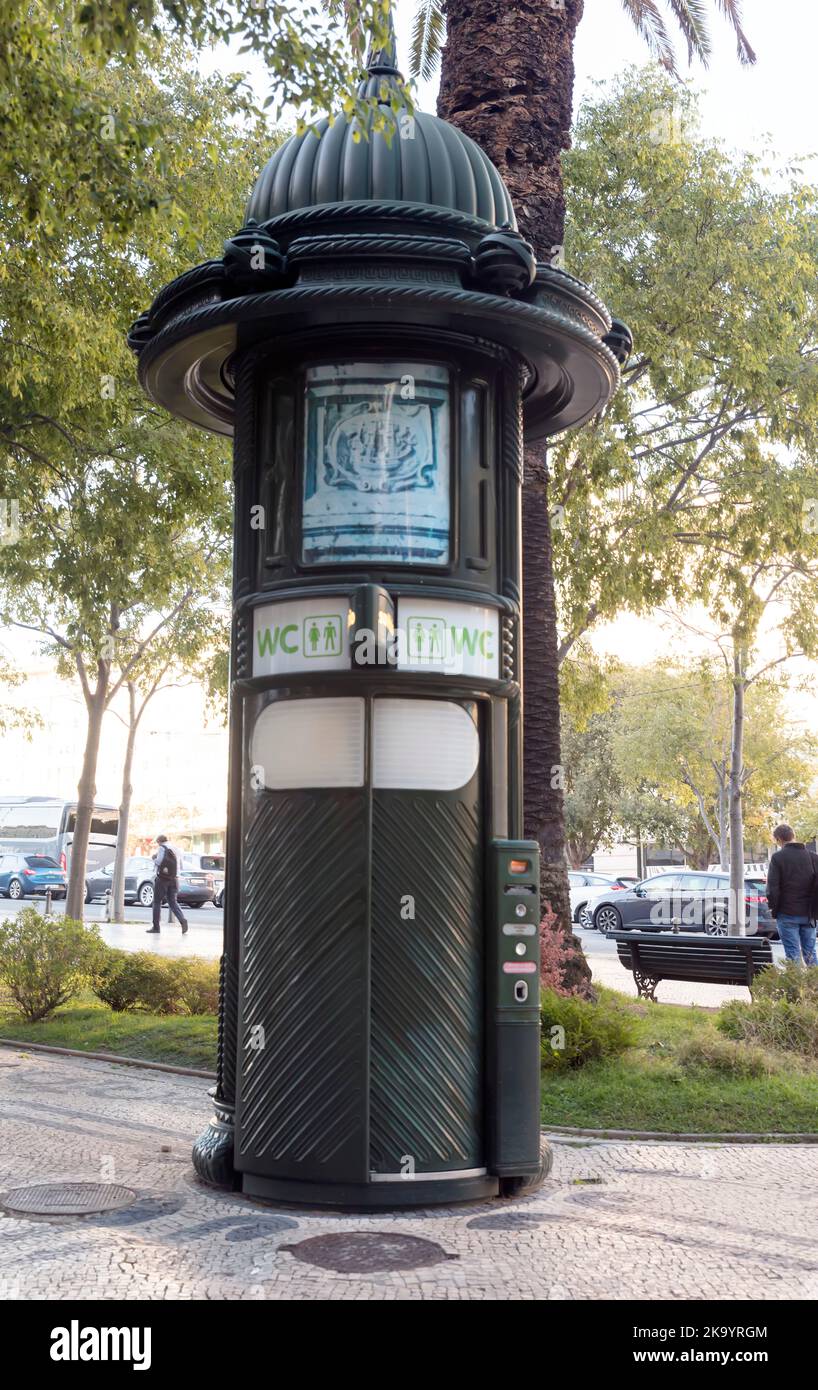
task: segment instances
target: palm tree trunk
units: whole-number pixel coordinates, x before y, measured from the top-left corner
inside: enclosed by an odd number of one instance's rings
[[[532,243],[541,261],[552,261],[563,240],[565,208],[559,155],[569,146],[574,76],[573,43],[585,0],[503,0],[448,0],[438,113],[480,144],[495,164],[509,188],[521,231]],[[591,976],[579,942],[571,933],[562,789],[559,714],[559,665],[546,454],[542,445],[526,452],[523,489],[524,667],[524,817],[526,834],[540,843],[542,859],[541,887],[544,907],[549,902],[565,932],[570,955],[565,981],[568,986],[588,991]]]
[[[573,47],[576,30],[583,14],[584,0],[470,0],[448,0],[446,11],[447,40],[443,50],[438,114],[464,131],[487,152],[509,187],[521,231],[532,242],[540,260],[549,260],[563,239],[565,208],[559,155],[570,146],[574,74]]]

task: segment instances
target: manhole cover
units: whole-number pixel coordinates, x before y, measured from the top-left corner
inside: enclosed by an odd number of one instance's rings
[[[448,1253],[436,1242],[409,1235],[358,1231],[308,1238],[295,1244],[279,1246],[302,1262],[337,1272],[367,1272],[413,1269],[460,1257]]]
[[[134,1201],[137,1195],[135,1191],[122,1185],[99,1183],[62,1183],[33,1185],[9,1190],[0,1199],[0,1208],[11,1214],[52,1215],[64,1216],[97,1213],[122,1207]]]

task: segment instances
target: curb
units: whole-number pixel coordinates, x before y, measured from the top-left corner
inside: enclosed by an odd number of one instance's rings
[[[547,1138],[558,1142],[562,1138],[585,1138],[601,1140],[633,1140],[675,1143],[713,1142],[731,1144],[799,1143],[818,1144],[818,1133],[775,1132],[749,1133],[672,1133],[660,1131],[643,1131],[563,1127],[556,1128],[543,1127],[540,1132]],[[91,1052],[50,1045],[0,1038],[0,1047],[106,1062],[177,1075],[190,1076],[215,1082],[218,1074],[207,1070],[181,1067],[107,1053]]]
[[[541,1131],[549,1138],[558,1141],[562,1138],[587,1138],[603,1140],[615,1139],[628,1140],[657,1141],[672,1143],[715,1142],[729,1144],[749,1144],[794,1143],[818,1144],[818,1133],[780,1132],[736,1133],[673,1133],[658,1131],[641,1131],[560,1127],[556,1128],[545,1128]]]
[[[212,1081],[217,1080],[217,1073],[206,1070],[175,1066],[113,1054],[86,1051],[50,1045],[0,1038],[0,1047],[7,1047],[22,1051],[27,1051],[107,1062],[178,1075],[190,1076]]]

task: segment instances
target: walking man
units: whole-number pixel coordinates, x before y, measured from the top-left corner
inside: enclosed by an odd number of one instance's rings
[[[159,834],[156,841],[159,848],[154,858],[156,873],[154,883],[153,914],[153,924],[146,934],[160,933],[160,910],[166,898],[170,909],[180,924],[183,936],[188,930],[188,924],[178,904],[178,871],[180,859],[179,852],[169,844],[167,836]]]
[[[771,857],[768,870],[766,893],[771,914],[776,920],[786,959],[810,966],[817,966],[815,912],[818,895],[818,857],[802,843],[795,840],[793,828],[786,824],[780,824],[773,833],[777,847]]]

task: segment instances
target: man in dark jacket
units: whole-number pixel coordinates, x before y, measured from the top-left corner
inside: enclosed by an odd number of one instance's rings
[[[818,893],[818,857],[794,838],[794,832],[789,825],[781,824],[772,832],[778,847],[771,857],[768,870],[766,893],[771,915],[776,918],[779,933],[787,959],[811,966],[817,965],[815,916]]]
[[[188,924],[178,904],[178,871],[181,860],[180,852],[168,842],[167,836],[160,834],[157,838],[158,850],[154,857],[155,871],[153,909],[153,923],[147,934],[160,933],[160,911],[166,897],[170,910],[180,923],[183,936],[188,930]]]

